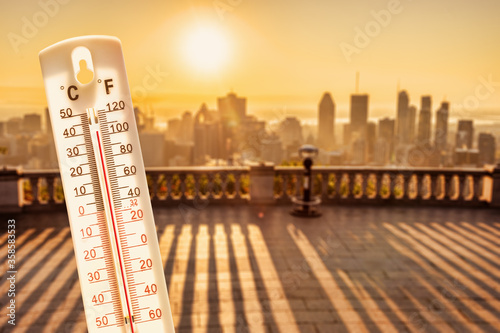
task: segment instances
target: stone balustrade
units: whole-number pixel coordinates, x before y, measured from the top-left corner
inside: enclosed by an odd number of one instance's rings
[[[500,207],[500,168],[490,169],[426,168],[352,167],[314,166],[311,185],[313,195],[321,198],[323,205],[336,204],[441,205]],[[146,172],[152,202],[154,206],[204,201],[216,204],[290,204],[292,196],[300,196],[302,189],[304,171],[302,167],[285,167],[268,164],[246,167],[173,167],[147,168]],[[0,170],[0,193],[10,205],[0,203],[0,211],[12,210],[12,198],[19,198],[18,210],[27,211],[64,208],[64,196],[58,170]],[[14,193],[17,187],[19,193]]]

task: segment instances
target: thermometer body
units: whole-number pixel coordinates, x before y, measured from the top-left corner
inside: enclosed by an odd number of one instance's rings
[[[109,333],[114,332],[174,332],[167,291],[136,124],[123,58],[120,41],[114,37],[100,36],[89,36],[69,39],[53,45],[40,52],[40,60],[54,137],[73,241],[87,324],[89,332]]]

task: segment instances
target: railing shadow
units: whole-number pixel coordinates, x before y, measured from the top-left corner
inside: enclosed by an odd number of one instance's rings
[[[323,218],[308,220],[291,217],[287,207],[238,206],[234,207],[207,206],[188,216],[182,213],[179,207],[155,210],[159,240],[168,235],[169,241],[160,243],[162,252],[166,253],[164,268],[178,332],[190,332],[195,330],[249,332],[261,329],[285,333],[306,331],[349,332],[357,329],[373,332],[397,331],[401,332],[428,331],[492,332],[498,329],[496,323],[500,321],[498,246],[495,242],[500,229],[489,221],[497,221],[491,210],[452,210],[433,208],[381,208],[323,207]],[[56,221],[59,226],[44,233],[45,224],[23,238],[22,234],[34,227],[26,223],[19,231],[20,272],[17,287],[21,301],[18,309],[20,328],[27,332],[49,331],[60,332],[84,331],[85,322],[68,227]],[[40,219],[46,224],[53,220],[66,220],[65,213],[42,213]],[[1,294],[0,303],[5,304],[6,296]],[[22,226],[23,219],[32,219],[25,216],[18,221]],[[37,282],[40,288],[31,288]]]

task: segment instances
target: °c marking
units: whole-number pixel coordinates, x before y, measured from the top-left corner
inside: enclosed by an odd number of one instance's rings
[[[72,90],[78,90],[77,86],[73,85],[72,85],[68,87],[67,93],[70,100],[77,100],[79,96],[78,94],[72,94]]]

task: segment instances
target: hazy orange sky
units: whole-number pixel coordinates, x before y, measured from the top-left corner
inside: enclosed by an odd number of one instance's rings
[[[37,53],[51,44],[70,37],[93,34],[116,36],[121,39],[131,87],[138,105],[150,105],[173,116],[187,110],[196,111],[203,101],[214,109],[217,96],[225,95],[231,89],[248,99],[248,112],[269,118],[268,110],[273,109],[303,117],[316,117],[317,105],[324,91],[330,91],[339,110],[338,116],[347,116],[349,95],[354,92],[356,71],[361,72],[360,91],[370,93],[370,116],[395,115],[397,84],[409,91],[411,102],[419,106],[421,94],[433,95],[433,110],[444,97],[451,102],[453,114],[459,117],[475,117],[488,112],[488,117],[500,117],[500,2],[496,0],[422,0],[318,1],[276,0],[267,1],[239,0],[120,1],[70,0],[10,1],[1,0],[0,83],[0,111],[5,116],[13,110],[38,109],[46,104]],[[212,30],[225,46],[223,52],[212,54],[210,39],[199,51],[191,45],[193,32]],[[224,61],[208,71],[198,66],[205,48],[209,57],[223,57]],[[144,96],[143,81],[150,71],[162,72],[154,89],[148,90]],[[367,37],[360,36],[359,31],[368,31]],[[346,58],[346,50],[352,51],[356,51]],[[465,103],[470,103],[468,108],[460,107]],[[494,82],[485,86],[483,81]]]

